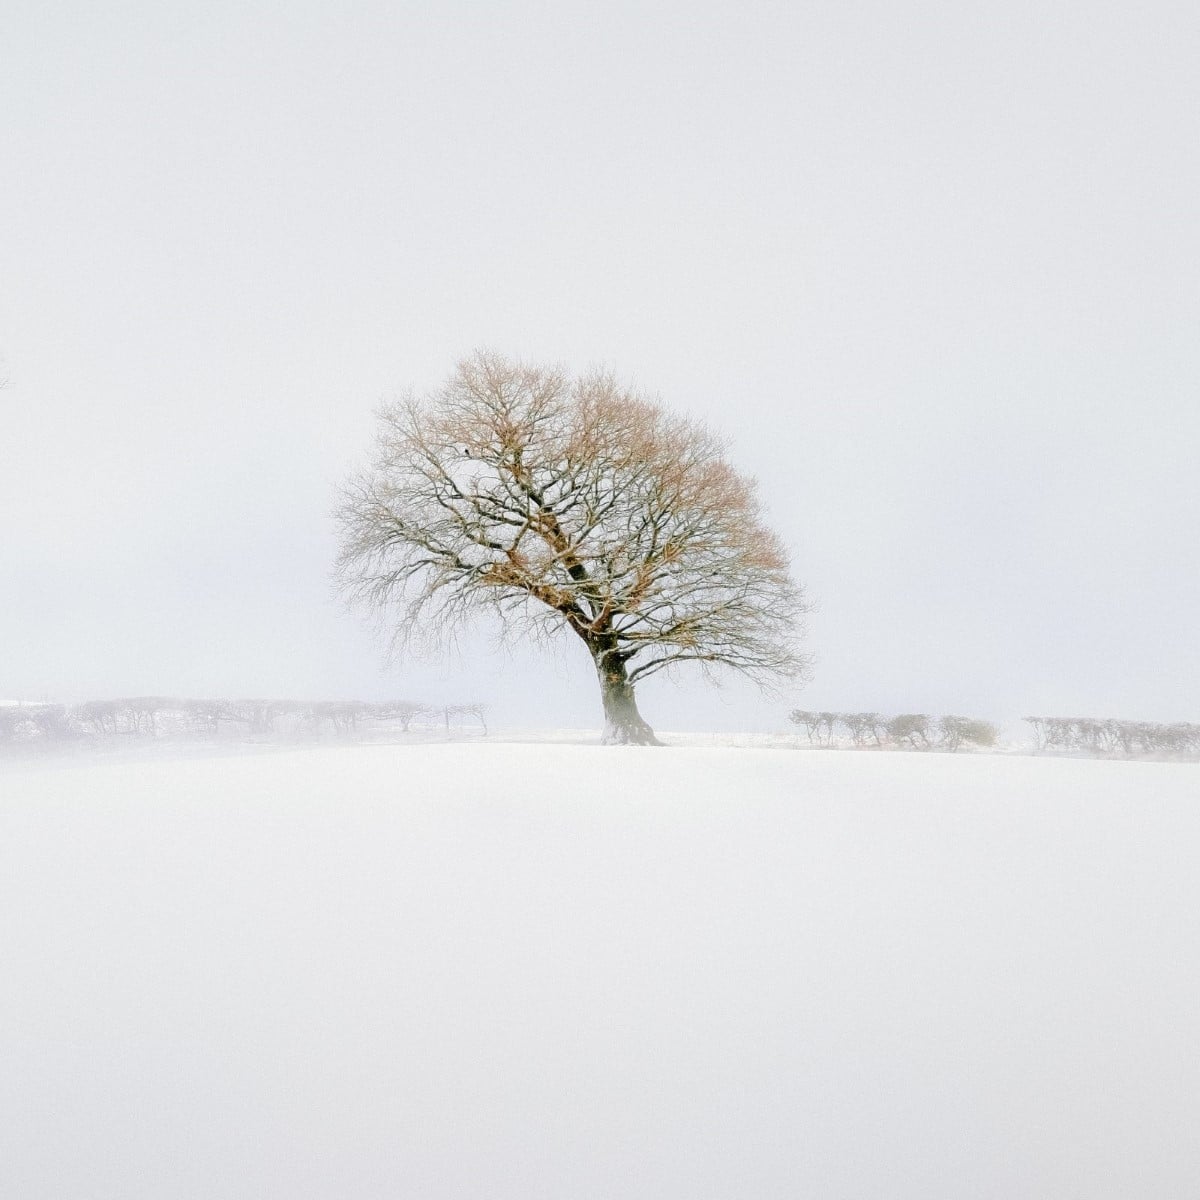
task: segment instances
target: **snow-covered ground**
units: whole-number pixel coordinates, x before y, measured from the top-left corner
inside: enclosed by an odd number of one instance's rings
[[[534,1200],[884,1198],[1189,1198],[1200,1195],[1200,767],[1184,764],[796,751],[692,745],[656,750],[482,742],[439,745],[355,746],[108,762],[44,758],[0,768],[0,1195],[18,1200]]]

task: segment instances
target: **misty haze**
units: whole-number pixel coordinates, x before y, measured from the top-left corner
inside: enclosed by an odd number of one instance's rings
[[[12,6],[0,36],[0,619],[0,1196],[275,1200],[421,1198],[1180,1197],[1200,1193],[1200,882],[1200,404],[1198,11],[1184,4],[1044,9],[862,4],[633,6],[213,4],[191,10],[136,1],[122,8]]]

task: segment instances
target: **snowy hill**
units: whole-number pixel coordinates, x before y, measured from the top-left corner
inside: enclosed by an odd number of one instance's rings
[[[1187,1197],[1200,1188],[1200,1152],[1192,1132],[1200,1088],[1200,773],[1194,765],[1012,757],[826,753],[692,746],[650,750],[561,745],[465,744],[329,747],[220,757],[92,763],[47,758],[0,768],[0,1193],[10,1197],[119,1196],[124,1200],[464,1198],[524,1200],[748,1198]]]

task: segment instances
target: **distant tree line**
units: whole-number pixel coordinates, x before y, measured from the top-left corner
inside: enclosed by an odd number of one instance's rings
[[[364,702],[360,701],[204,700],[163,697],[135,697],[83,702],[75,705],[45,704],[0,705],[0,743],[70,742],[86,739],[172,739],[233,737],[243,740],[303,739],[327,736],[351,736],[364,731],[392,729],[403,733],[469,727],[487,734],[486,705],[475,703],[436,705],[411,701]]]
[[[906,749],[956,751],[965,745],[986,748],[994,746],[998,736],[998,729],[988,721],[951,715],[937,717],[909,713],[888,717],[876,712],[847,713],[806,711],[796,709],[789,714],[789,721],[805,732],[811,744],[830,745],[848,740],[855,747],[885,747]]]
[[[1179,757],[1200,756],[1200,723],[1157,723],[1141,721],[1076,717],[1025,717],[1025,721],[1032,726],[1038,751],[1078,753],[1108,757],[1163,756]]]

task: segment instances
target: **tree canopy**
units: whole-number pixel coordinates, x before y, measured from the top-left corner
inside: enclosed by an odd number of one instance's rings
[[[654,741],[634,702],[633,686],[658,672],[684,664],[731,669],[764,684],[796,677],[807,665],[799,646],[803,600],[779,538],[763,524],[753,481],[728,465],[721,440],[699,423],[670,413],[602,371],[572,377],[562,368],[531,366],[483,351],[461,362],[440,390],[381,408],[372,464],[346,485],[338,514],[342,535],[337,577],[348,596],[383,616],[398,646],[417,638],[438,641],[481,610],[498,613],[509,630],[539,637],[567,629],[585,645],[600,675],[608,741]]]

